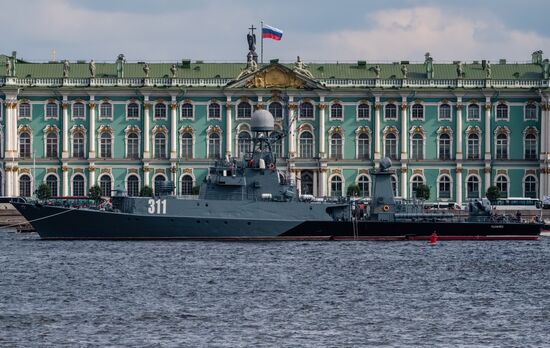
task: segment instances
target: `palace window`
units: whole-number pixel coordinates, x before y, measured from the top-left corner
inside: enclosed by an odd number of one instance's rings
[[[496,119],[499,120],[503,120],[508,119],[508,106],[505,104],[498,104],[496,110]]]
[[[467,119],[470,120],[479,120],[480,118],[480,108],[478,104],[469,104],[467,110]]]
[[[302,195],[305,194],[309,194],[309,195],[313,194],[313,173],[310,171],[301,171],[300,176],[300,188],[301,188],[300,192]]]
[[[342,179],[340,176],[336,175],[331,178],[331,196],[334,197],[338,197],[343,195],[342,187],[343,185]]]
[[[154,118],[157,119],[167,119],[167,106],[163,103],[156,103],[154,109]]]
[[[208,118],[212,118],[217,119],[221,118],[221,109],[220,104],[216,103],[210,103],[208,107]]]
[[[85,156],[85,137],[83,132],[78,131],[73,133],[72,156],[75,158],[84,158]]]
[[[313,119],[314,117],[314,110],[313,105],[309,102],[304,102],[300,104],[300,118],[309,119]]]
[[[85,196],[85,189],[84,180],[85,180],[83,176],[79,174],[73,176],[72,181],[72,195],[75,196]]]
[[[251,118],[252,110],[252,108],[250,104],[246,102],[240,102],[237,107],[237,118],[241,119],[242,118]]]
[[[99,116],[102,118],[112,118],[113,113],[113,109],[112,104],[111,104],[107,102],[103,102],[100,106],[100,112]]]
[[[411,190],[412,192],[411,197],[415,197],[418,198],[417,195],[417,190],[420,185],[424,185],[424,180],[421,175],[416,175],[411,178]]]
[[[439,177],[438,184],[438,198],[449,199],[451,196],[451,178],[447,175],[443,175]]]
[[[221,144],[220,135],[216,133],[213,133],[208,136],[208,158],[213,159],[217,159],[221,158]]]
[[[423,145],[424,139],[421,133],[415,133],[412,138],[411,155],[411,159],[416,160],[422,160],[424,159],[423,152]]]
[[[58,180],[57,176],[51,174],[47,176],[46,177],[45,182],[48,187],[50,188],[50,192],[52,196],[57,196],[59,195],[58,190]]]
[[[156,133],[154,137],[154,158],[157,159],[165,159],[167,158],[166,149],[167,151],[167,146],[166,135],[163,133]]]
[[[524,115],[525,120],[536,120],[537,118],[537,108],[535,104],[527,104],[525,107],[525,117]]]
[[[77,102],[73,104],[72,109],[72,115],[73,119],[84,119],[85,117],[85,106],[84,104],[80,102]]]
[[[343,108],[341,104],[338,104],[336,103],[331,105],[330,113],[330,117],[334,119],[342,119],[343,117]]]
[[[446,104],[441,104],[439,107],[439,119],[442,120],[450,120],[451,118],[451,107],[450,105],[445,103]]]
[[[139,154],[139,136],[136,132],[132,132],[127,135],[127,158],[130,159],[137,159],[140,157]]]
[[[357,118],[360,119],[369,119],[369,114],[370,108],[369,110],[369,105],[364,103],[362,103],[358,105],[357,112]]]
[[[26,102],[23,102],[19,104],[19,118],[31,118],[31,106],[30,104]]]
[[[238,134],[237,143],[237,156],[240,157],[250,152],[251,152],[251,148],[252,144],[250,133],[243,131]]]
[[[140,190],[140,188],[139,179],[137,175],[129,175],[127,179],[127,192],[128,196],[133,196],[131,197],[139,196]]]
[[[31,179],[29,175],[24,174],[20,176],[19,181],[19,195],[23,197],[30,197],[32,192],[31,187]]]
[[[394,104],[387,104],[385,107],[384,118],[387,119],[397,119],[397,106]]]
[[[48,118],[58,118],[58,108],[57,104],[53,102],[49,102],[46,106],[46,113],[45,117]]]
[[[193,136],[190,132],[186,132],[181,135],[181,157],[187,159],[192,159],[193,157]]]
[[[503,198],[507,198],[508,196],[508,179],[503,175],[498,175],[495,181],[496,185],[496,187],[499,189],[501,197]]]
[[[26,132],[23,132],[19,134],[19,157],[24,158],[31,158],[31,138],[30,134]]]
[[[112,135],[108,132],[102,132],[100,135],[100,157],[105,158],[111,158],[112,156]]]
[[[164,175],[161,174],[156,176],[155,177],[153,181],[154,183],[153,188],[154,186],[154,192],[157,193],[162,186],[166,179]]]
[[[99,184],[101,192],[101,196],[107,197],[111,196],[112,188],[112,181],[110,176],[108,175],[102,175],[99,179]]]
[[[412,107],[412,113],[411,118],[416,120],[423,119],[424,117],[424,108],[422,104],[414,104]]]
[[[366,197],[370,196],[370,181],[369,177],[365,175],[361,175],[358,179],[358,184],[360,192],[360,196],[362,197]]]
[[[310,132],[306,131],[300,134],[299,143],[299,148],[300,152],[299,154],[301,158],[313,158],[313,136]]]
[[[181,107],[181,118],[192,119],[193,117],[193,105],[189,103],[183,103]]]
[[[503,160],[508,159],[508,138],[506,134],[498,134],[496,140],[496,159],[499,160]]]
[[[279,140],[273,143],[272,143],[271,147],[272,151],[276,158],[284,156],[283,155],[283,146],[282,141],[280,138]],[[276,133],[281,133],[278,131],[274,131],[269,135],[273,137]]]
[[[536,135],[532,134],[528,134],[525,136],[524,147],[524,156],[526,160],[536,160],[537,158],[537,139]]]
[[[524,182],[524,196],[530,198],[536,198],[537,196],[537,180],[534,175],[529,175],[525,177]]]
[[[390,133],[386,135],[385,140],[385,156],[388,157],[393,160],[397,160],[397,138],[395,134],[391,133]]]
[[[357,147],[357,158],[365,160],[370,158],[370,146],[369,135],[365,133],[363,133],[358,136],[357,141],[358,142]]]
[[[336,133],[332,135],[330,141],[330,158],[335,159],[342,159],[343,157],[343,144],[342,137],[340,134]]]
[[[479,187],[480,185],[479,178],[473,175],[468,177],[467,182],[467,198],[479,198],[480,194]]]
[[[283,116],[283,109],[281,103],[277,102],[272,102],[271,104],[270,102],[268,109],[275,119],[281,119]]]
[[[57,158],[58,156],[58,135],[54,132],[49,132],[46,136],[46,157],[49,158]]]
[[[181,195],[192,195],[193,193],[193,180],[192,176],[188,175],[184,175],[181,179]]]
[[[480,159],[480,147],[479,136],[476,134],[469,134],[467,139],[468,143],[467,151],[467,158],[469,159],[473,159],[477,160]]]
[[[449,134],[443,134],[439,135],[439,160],[450,160],[451,158],[451,139]]]
[[[398,195],[398,184],[397,177],[394,175],[392,175],[390,180],[391,182],[393,194],[396,198]]]
[[[129,118],[134,119],[139,118],[139,105],[136,103],[132,103],[134,102],[127,104],[127,118]]]

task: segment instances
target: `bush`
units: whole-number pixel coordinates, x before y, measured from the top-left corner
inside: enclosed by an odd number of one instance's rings
[[[360,187],[356,184],[351,184],[353,185],[348,186],[347,191],[347,196],[353,197],[357,197],[361,195]]]
[[[51,190],[49,186],[45,183],[43,183],[39,185],[39,186],[35,191],[35,193],[38,199],[43,200],[47,199],[51,197]]]
[[[491,202],[495,202],[497,200],[501,197],[501,194],[499,188],[495,186],[491,186],[487,189],[486,196]]]
[[[101,199],[101,195],[102,193],[100,188],[99,185],[96,184],[89,189],[89,197],[97,202]]]
[[[139,195],[142,197],[153,197],[153,190],[152,188],[148,186],[145,186],[141,188]]]
[[[415,191],[416,198],[426,200],[428,200],[430,196],[430,187],[426,185],[422,184],[418,185]]]

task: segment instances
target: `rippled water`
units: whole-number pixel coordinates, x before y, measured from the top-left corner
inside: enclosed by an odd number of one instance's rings
[[[278,347],[443,346],[544,346],[550,344],[550,237],[533,242],[441,242],[434,248],[423,242],[131,242],[40,241],[36,235],[0,232],[0,347],[67,346],[238,347]]]

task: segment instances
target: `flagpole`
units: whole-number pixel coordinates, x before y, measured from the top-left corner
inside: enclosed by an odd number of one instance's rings
[[[260,33],[261,37],[261,64],[263,64],[263,21],[261,21]]]

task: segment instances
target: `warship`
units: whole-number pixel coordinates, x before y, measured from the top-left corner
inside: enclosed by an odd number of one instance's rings
[[[279,168],[272,146],[283,138],[284,133],[274,133],[274,118],[268,110],[256,110],[251,117],[252,142],[251,151],[239,159],[227,157],[215,162],[201,186],[198,198],[186,199],[173,195],[174,187],[169,181],[155,187],[155,197],[130,197],[123,191],[114,191],[110,205],[84,207],[65,204],[60,199],[54,202],[14,200],[12,204],[32,225],[42,239],[80,239],[119,240],[134,239],[253,240],[429,240],[435,232],[440,240],[538,240],[542,225],[539,221],[524,222],[517,218],[493,215],[487,198],[469,201],[467,214],[459,216],[450,213],[426,212],[422,202],[399,200],[394,197],[391,181],[391,162],[387,157],[381,160],[378,168],[371,170],[374,184],[373,194],[369,201],[353,200],[349,198],[323,199],[299,195],[295,184],[285,168]]]

